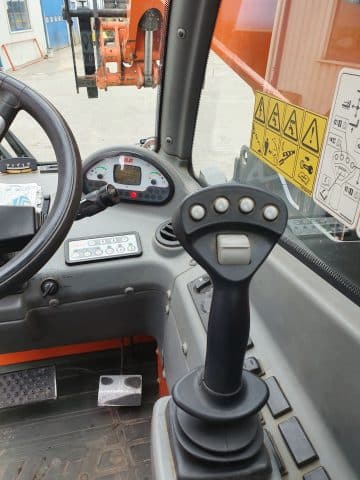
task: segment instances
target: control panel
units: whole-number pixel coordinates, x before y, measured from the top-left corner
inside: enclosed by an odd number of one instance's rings
[[[142,250],[139,236],[137,232],[128,232],[115,235],[111,235],[72,239],[67,240],[65,244],[65,258],[67,264],[75,264],[87,262],[91,262],[126,257],[139,256],[142,254]]]
[[[85,162],[83,172],[83,184],[84,194],[98,189],[105,185],[110,184],[115,186],[122,201],[152,204],[163,204],[170,200],[174,190],[173,182],[165,170],[153,158],[148,155],[152,152],[139,153],[138,150],[132,149],[128,151],[117,151],[113,149],[108,149],[99,152]]]

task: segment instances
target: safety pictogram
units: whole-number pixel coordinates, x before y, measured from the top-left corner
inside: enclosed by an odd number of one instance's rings
[[[281,144],[280,153],[278,161],[278,167],[282,174],[285,174],[291,178],[293,175],[295,167],[298,151],[298,146],[292,142],[282,138]]]
[[[301,142],[301,146],[307,149],[311,152],[319,155],[325,134],[326,126],[327,122],[324,118],[313,114],[307,111],[305,114],[302,131]]]
[[[272,109],[269,119],[267,123],[269,128],[271,128],[277,131],[278,132],[280,132],[280,118],[279,105],[276,101]]]
[[[301,130],[302,122],[304,114],[303,110],[288,105],[285,112],[284,121],[284,128],[283,132],[286,137],[293,141],[298,142],[299,134]]]
[[[317,123],[316,119],[313,119],[310,125],[306,131],[302,141],[303,146],[307,147],[314,151],[316,153],[320,152],[319,151],[319,139]]]
[[[274,133],[267,129],[264,139],[264,153],[263,155],[268,162],[273,166],[277,165],[280,154],[281,142],[281,138],[278,134]]]
[[[253,152],[258,156],[260,156],[264,155],[264,147],[265,129],[263,126],[256,123],[254,123],[252,128],[251,141],[250,147]]]
[[[309,152],[302,148],[299,149],[298,159],[295,172],[294,179],[296,183],[300,185],[304,185],[308,192],[312,192],[316,176],[318,163],[318,158],[314,154],[310,154]]]
[[[265,111],[264,98],[265,97],[261,96],[255,112],[255,119],[260,122],[264,124],[265,124]]]

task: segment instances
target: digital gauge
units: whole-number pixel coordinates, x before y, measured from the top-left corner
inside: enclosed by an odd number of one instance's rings
[[[132,186],[136,186],[141,185],[141,178],[142,176],[141,167],[132,165],[127,164],[123,165],[114,165],[114,182],[118,184]]]
[[[132,147],[127,150],[112,148],[100,151],[91,156],[84,162],[83,173],[83,185],[84,193],[88,193],[110,183],[116,187],[122,200],[133,202],[153,204],[163,204],[170,200],[174,190],[173,181],[161,165],[155,153],[141,148]]]

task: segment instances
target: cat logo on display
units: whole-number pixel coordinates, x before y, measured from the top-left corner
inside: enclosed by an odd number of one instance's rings
[[[265,114],[264,99],[265,98],[261,97],[257,108],[255,114],[255,119],[259,121],[260,122],[265,124]]]
[[[271,114],[268,121],[268,126],[279,132],[280,130],[280,122],[279,107],[278,103],[275,103]]]

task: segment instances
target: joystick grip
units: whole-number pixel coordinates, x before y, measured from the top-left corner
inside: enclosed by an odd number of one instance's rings
[[[237,393],[241,387],[242,370],[250,326],[249,299],[249,285],[252,277],[274,247],[286,227],[287,219],[287,211],[285,203],[280,198],[256,188],[235,184],[225,184],[220,186],[205,188],[187,197],[180,206],[173,217],[174,230],[180,243],[197,262],[206,270],[213,282],[214,289],[209,318],[207,348],[204,376],[205,386],[214,393],[231,395]]]
[[[240,287],[236,284],[229,286],[224,283],[217,282],[214,286],[212,303],[209,317],[208,328],[206,357],[204,373],[204,383],[208,389],[219,394],[236,394],[241,387],[242,375],[242,369],[250,328],[250,319],[248,285],[246,284]]]

